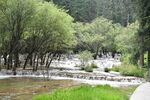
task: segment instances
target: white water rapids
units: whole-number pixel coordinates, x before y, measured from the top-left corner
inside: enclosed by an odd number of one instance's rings
[[[106,84],[117,87],[124,86],[134,85],[138,85],[146,81],[143,80],[145,79],[134,77],[128,77],[122,76],[117,72],[108,72],[110,73],[104,72],[104,68],[112,68],[112,67],[121,65],[121,63],[118,59],[108,58],[103,58],[96,60],[92,60],[88,62],[89,64],[93,63],[97,65],[99,68],[93,70],[93,72],[89,72],[81,71],[79,67],[75,67],[81,64],[79,59],[76,56],[71,59],[67,59],[58,61],[59,60],[54,60],[51,65],[52,70],[49,70],[50,79],[61,80],[74,80],[81,83],[86,83],[90,85],[102,85]],[[47,77],[45,73],[48,73],[45,71],[39,70],[36,72],[29,71],[25,70],[17,70],[17,75],[15,76],[11,75],[12,71],[8,70],[10,71],[5,70],[1,70],[0,75],[0,79],[8,78],[13,77]]]

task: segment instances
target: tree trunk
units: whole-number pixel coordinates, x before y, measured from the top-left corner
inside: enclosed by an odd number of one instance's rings
[[[40,57],[40,66],[42,66],[43,65],[44,55],[41,54]]]
[[[25,70],[29,57],[27,55],[27,58],[25,60],[24,67],[23,65],[23,70]]]
[[[97,47],[96,54],[94,55],[94,59],[97,59],[98,54],[99,50],[99,47]]]
[[[145,67],[144,66],[144,54],[143,45],[144,39],[142,35],[140,38],[141,47],[140,50],[140,62],[139,63],[141,68]]]
[[[1,70],[1,53],[0,55],[0,72]]]
[[[35,53],[33,60],[33,66],[32,64],[33,70],[34,71],[36,64],[36,60],[37,54]]]
[[[140,55],[140,61],[139,64],[140,62],[140,67],[143,68],[144,66],[144,54],[141,50]]]
[[[30,60],[30,64],[32,67],[32,54],[29,53],[25,61],[23,69],[25,70],[26,67],[29,60]]]
[[[46,64],[45,63],[46,58],[46,54],[45,54],[42,60],[42,65]]]
[[[47,75],[47,79],[51,78],[50,77],[49,70],[51,64],[53,60],[56,55],[56,53],[54,53],[51,58],[50,61],[46,67]]]
[[[3,57],[4,59],[4,65],[7,65],[7,53],[4,53]]]
[[[16,75],[16,68],[18,67],[19,63],[19,54],[17,50],[14,54],[14,63],[13,70],[13,74]]]
[[[48,66],[48,62],[51,55],[51,53],[49,53],[46,61],[46,66],[45,64],[46,68]]]
[[[47,68],[49,69],[50,66],[53,60],[56,55],[56,53],[54,53],[51,58],[49,63],[48,64]]]
[[[37,71],[39,63],[39,56],[37,56],[37,60],[36,65],[34,71]]]
[[[32,62],[32,58],[33,58],[32,54],[30,54],[30,65],[31,67],[33,63]]]
[[[112,58],[115,58],[115,52],[112,52]]]
[[[9,54],[8,62],[7,67],[8,70],[12,68],[12,54]]]
[[[149,77],[149,82],[150,80],[150,48],[148,51],[148,65]]]

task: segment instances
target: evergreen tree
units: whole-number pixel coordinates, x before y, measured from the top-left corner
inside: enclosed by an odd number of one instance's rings
[[[137,1],[139,5],[139,12],[140,20],[140,24],[141,28],[140,26],[139,37],[141,41],[140,42],[141,46],[142,45],[140,49],[142,49],[141,55],[143,56],[144,51],[147,52],[148,52],[148,62],[149,76],[150,78],[150,4],[149,0],[139,0]]]

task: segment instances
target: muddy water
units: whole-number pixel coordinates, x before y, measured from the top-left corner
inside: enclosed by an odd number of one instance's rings
[[[65,89],[74,87],[79,86],[82,84],[73,81],[67,80],[51,80],[47,81],[43,79],[39,78],[31,78],[23,77],[25,78],[21,77],[23,78],[14,78],[0,79],[0,100],[32,100],[32,97],[37,95],[46,93],[50,94],[53,91],[59,89]]]

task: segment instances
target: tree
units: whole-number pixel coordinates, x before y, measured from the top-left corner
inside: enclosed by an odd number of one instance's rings
[[[68,9],[68,13],[75,19],[75,21],[85,22],[89,22],[94,19],[96,18],[96,4],[95,0],[54,0],[53,2],[58,5],[66,9],[67,11]]]
[[[119,32],[121,26],[118,24],[113,24],[112,21],[102,17],[98,17],[100,18],[97,18],[90,23],[86,23],[85,25],[83,24],[79,24],[78,22],[78,27],[75,28],[77,32],[76,37],[77,35],[78,46],[79,48],[79,46],[83,48],[82,50],[88,50],[92,52],[93,54],[94,52],[94,59],[96,59],[99,54],[100,51],[103,52],[106,50],[110,52],[111,52],[115,53],[116,51],[115,38]]]
[[[139,14],[140,20],[140,24],[141,28],[140,26],[139,38],[141,38],[141,41],[140,41],[142,45],[142,48],[141,49],[148,52],[148,64],[149,76],[150,78],[150,17],[149,19],[150,13],[150,9],[149,11],[150,7],[150,3],[149,0],[143,0],[145,1],[141,0],[138,0],[139,8]],[[143,51],[142,52],[143,54]]]
[[[89,61],[93,59],[92,56],[91,52],[86,50],[87,51],[83,51],[79,53],[79,56],[81,63],[82,66],[85,67],[87,66]]]
[[[26,60],[24,64],[24,69],[30,59],[30,65],[33,66],[33,70],[37,70],[38,65],[40,60],[41,62],[41,67],[44,64],[48,69],[53,59],[59,55],[63,53],[67,53],[70,49],[71,50],[75,43],[74,34],[75,33],[73,27],[73,18],[69,15],[67,14],[65,10],[59,8],[51,2],[47,2],[34,0],[6,0],[8,1],[3,0],[3,2],[0,2],[1,6],[0,7],[0,22],[3,22],[0,26],[0,35],[2,36],[0,44],[0,50],[3,54],[7,61],[6,62],[9,67],[10,62],[13,67],[14,74],[16,74],[16,69],[19,65],[19,54],[23,54],[23,55],[27,54],[27,56]],[[50,57],[47,57],[47,62],[45,58],[48,53]],[[14,60],[14,66],[12,62],[12,61]],[[8,60],[7,58],[8,55]]]
[[[49,55],[47,58],[46,64],[46,68],[50,68],[49,67],[52,61],[57,55],[68,52],[69,49],[71,49],[75,42],[74,39],[73,20],[73,18],[67,14],[66,14],[64,10],[60,9],[57,8],[54,4],[45,2],[40,4],[41,5],[38,9],[37,8],[38,12],[36,15],[35,19],[32,24],[33,24],[32,26],[29,30],[30,33],[28,34],[33,34],[28,38],[26,38],[27,43],[28,43],[26,48],[25,49],[28,54],[24,67],[24,69],[27,63],[30,58],[34,53],[35,57],[34,60],[37,59],[37,62],[40,58],[41,60],[41,67],[43,64],[43,56],[46,56],[47,53],[49,53]],[[35,68],[35,64],[33,64],[33,69],[36,70],[37,70],[38,64],[38,62],[37,63]],[[36,61],[32,61],[34,62]]]
[[[3,21],[3,25],[7,26],[6,27],[6,33],[9,34],[9,43],[7,45],[9,49],[8,54],[9,54],[9,58],[13,59],[12,58],[13,55],[14,57],[14,61],[15,59],[13,70],[15,75],[16,71],[15,73],[16,68],[19,64],[19,52],[22,46],[21,45],[21,40],[23,36],[23,34],[29,23],[33,16],[35,8],[36,3],[35,0],[5,0],[7,1],[3,1],[3,3],[1,7],[0,6],[0,11],[4,19]]]
[[[99,18],[98,18],[92,21],[92,23],[88,26],[87,31],[89,34],[88,38],[87,36],[88,40],[87,38],[86,41],[89,45],[91,49],[91,50],[94,54],[95,52],[94,59],[96,59],[100,50],[102,50],[102,47],[104,47],[104,43],[107,41],[106,38],[106,34],[107,34],[111,31],[112,27],[112,22],[109,20],[102,17],[101,17]]]
[[[115,39],[116,44],[117,46],[117,50],[123,54],[121,55],[125,58],[128,57],[126,62],[126,60],[125,59],[125,63],[132,63],[137,64],[138,58],[139,58],[138,55],[139,54],[138,47],[139,45],[137,41],[137,35],[139,27],[139,23],[137,22],[130,24],[126,27],[122,27],[121,31],[120,29],[120,35],[119,33]]]
[[[53,0],[53,2],[61,7],[65,8],[71,16],[75,18],[75,21],[86,22],[90,22],[96,18],[102,16],[105,18],[106,18],[113,21],[115,23],[119,23],[124,26],[127,26],[128,22],[129,23],[135,22],[136,18],[135,13],[136,9],[137,9],[132,2],[132,0]]]

